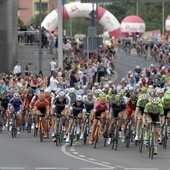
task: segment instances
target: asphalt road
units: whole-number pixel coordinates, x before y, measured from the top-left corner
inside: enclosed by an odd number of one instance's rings
[[[18,138],[12,139],[10,133],[5,130],[0,136],[0,170],[16,169],[17,170],[23,169],[28,170],[54,170],[58,169],[60,170],[64,169],[75,170],[82,169],[80,170],[94,169],[105,170],[103,169],[130,170],[170,170],[170,146],[169,142],[166,150],[159,146],[159,154],[155,156],[153,160],[148,159],[148,153],[146,147],[141,155],[138,151],[138,147],[131,143],[129,149],[124,146],[126,145],[119,142],[118,151],[111,150],[111,148],[108,144],[104,149],[103,144],[103,139],[101,138],[98,143],[96,150],[90,145],[83,146],[82,142],[75,142],[71,149],[67,144],[63,143],[62,147],[56,147],[54,143],[51,142],[51,139],[44,140],[41,144],[38,137],[34,138],[32,134],[22,133],[16,137]],[[118,75],[117,83],[121,78],[125,76],[128,71],[134,69],[136,65],[140,65],[142,67],[146,67],[152,63],[152,60],[146,61],[140,57],[136,56],[134,52],[129,56],[120,51],[117,58],[115,64]]]

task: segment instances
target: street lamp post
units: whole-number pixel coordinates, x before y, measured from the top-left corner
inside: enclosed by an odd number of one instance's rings
[[[39,72],[42,71],[42,32],[41,25],[42,15],[41,17],[42,13],[42,2],[43,1],[39,0],[39,24],[40,22],[39,26],[40,24],[39,33]]]
[[[64,68],[63,67],[63,0],[58,0],[58,67]]]

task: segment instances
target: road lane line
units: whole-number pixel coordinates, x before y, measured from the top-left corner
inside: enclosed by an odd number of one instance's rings
[[[96,161],[96,159],[90,158],[86,158],[91,161]]]
[[[91,167],[92,168],[88,167],[90,168],[79,168],[82,170],[101,170],[99,169],[104,170],[112,170],[116,168],[112,167],[114,168],[103,168]]]
[[[0,167],[0,170],[21,170],[26,169],[26,167]]]
[[[80,154],[77,152],[73,152],[73,154]]]
[[[35,170],[66,170],[70,168],[68,167],[39,167],[35,168]]]
[[[66,151],[66,146],[69,144],[65,144],[61,147],[61,151],[66,155],[73,158],[84,161],[85,162],[86,162],[97,165],[107,168],[114,169],[114,167],[107,165],[96,162],[91,161],[84,158],[81,158],[77,156],[71,154]]]
[[[77,155],[80,157],[85,158],[87,156],[83,155]]]
[[[75,149],[70,149],[70,151],[75,151]]]
[[[105,162],[100,162],[103,164],[109,164],[111,163]]]
[[[126,170],[158,170],[158,168],[123,168]]]

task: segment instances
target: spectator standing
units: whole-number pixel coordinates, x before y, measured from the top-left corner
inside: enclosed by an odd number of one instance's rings
[[[14,65],[13,74],[14,74],[18,77],[21,76],[22,72],[21,71],[21,66],[19,62],[17,60],[15,67]]]
[[[33,62],[29,61],[26,66],[25,68],[25,72],[24,70],[26,76],[30,76],[31,74],[31,67],[32,63]]]
[[[55,58],[52,58],[52,61],[50,63],[50,68],[51,74],[52,76],[54,71],[55,72],[57,65],[56,61],[55,63]]]

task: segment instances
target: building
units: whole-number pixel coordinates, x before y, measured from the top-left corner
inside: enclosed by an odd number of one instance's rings
[[[32,18],[33,17],[37,14],[39,13],[40,7],[40,0],[18,0],[19,2],[19,18],[25,23],[29,22]],[[54,9],[57,8],[58,0],[41,0],[41,7],[42,11],[48,13]]]

